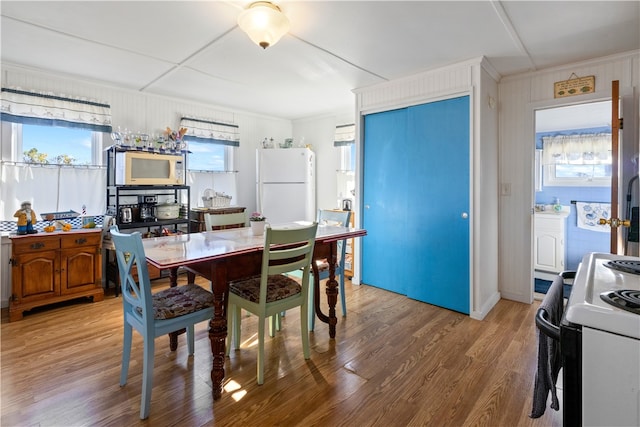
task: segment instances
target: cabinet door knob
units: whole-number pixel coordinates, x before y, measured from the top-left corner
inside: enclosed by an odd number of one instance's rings
[[[461,216],[463,219],[467,219],[468,218],[468,214],[467,212],[463,212],[461,215]]]

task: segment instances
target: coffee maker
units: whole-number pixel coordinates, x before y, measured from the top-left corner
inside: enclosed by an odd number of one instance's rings
[[[156,219],[154,215],[155,209],[157,202],[157,195],[138,195],[138,201],[140,221],[144,222],[151,221],[155,221]]]

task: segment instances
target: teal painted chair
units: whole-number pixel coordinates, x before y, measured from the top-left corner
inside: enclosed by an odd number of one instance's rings
[[[265,230],[265,244],[262,259],[261,275],[229,283],[228,319],[227,356],[233,342],[235,350],[239,350],[241,339],[241,310],[244,309],[258,317],[258,337],[257,384],[264,384],[264,356],[265,324],[267,320],[286,310],[300,307],[300,321],[303,352],[305,360],[310,358],[308,327],[309,277],[317,227],[317,222],[309,226],[284,229],[272,229],[268,224]],[[302,278],[300,283],[285,273],[302,270]],[[270,333],[273,337],[273,328]]]
[[[335,270],[335,274],[339,282],[339,291],[343,318],[347,313],[345,291],[345,266],[346,250],[347,244],[346,240],[337,241],[337,250],[338,258]],[[351,215],[351,211],[342,211],[318,210],[318,223],[322,225],[335,225],[345,227],[349,227]],[[319,279],[322,280],[329,278],[329,266],[327,260],[320,260],[316,262],[319,272]],[[314,330],[315,315],[312,311],[310,322],[311,320],[310,330]],[[312,297],[314,283],[312,282],[310,286]]]
[[[344,273],[345,269],[345,261],[347,244],[346,240],[337,241],[337,251],[338,257],[335,269],[335,274],[339,283],[339,292],[343,317],[346,316],[345,277]],[[319,226],[326,225],[335,225],[348,227],[350,223],[351,211],[346,211],[318,210],[317,219]],[[309,330],[313,332],[315,325],[314,294],[314,289],[315,283],[313,274],[311,274],[309,289],[310,300],[309,303]],[[322,280],[329,278],[329,266],[328,262],[325,258],[324,260],[315,260],[319,271],[319,279]],[[279,330],[280,324],[280,320],[277,316],[275,319],[275,329]],[[300,272],[291,273],[292,276],[300,277]]]
[[[114,246],[121,280],[124,312],[124,331],[120,386],[125,386],[127,379],[132,342],[132,330],[136,330],[143,336],[143,367],[140,418],[145,419],[149,416],[153,378],[154,356],[154,342],[156,337],[169,334],[186,328],[187,334],[188,352],[190,356],[194,354],[194,324],[210,320],[213,316],[213,294],[195,284],[173,287],[152,294],[145,254],[140,233],[125,234],[118,232],[117,227],[112,227],[110,233]]]

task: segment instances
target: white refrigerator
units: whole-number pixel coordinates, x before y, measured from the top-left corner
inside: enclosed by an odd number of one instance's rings
[[[289,148],[285,149],[257,149],[256,157],[257,171],[257,205],[259,210],[270,224],[275,224],[302,220],[311,221],[316,220],[316,200],[315,155],[309,148]]]

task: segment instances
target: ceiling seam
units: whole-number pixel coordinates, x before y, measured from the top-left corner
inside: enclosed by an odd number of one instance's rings
[[[198,49],[177,64],[170,61],[123,47],[102,42],[55,29],[49,27],[6,15],[1,15],[6,18],[27,25],[74,39],[97,45],[103,46],[117,50],[126,52],[169,64],[171,64],[170,68],[143,86],[138,88],[138,91],[143,92],[155,83],[178,70],[213,44],[218,41],[236,28],[236,25]]]
[[[364,72],[376,77],[385,81],[389,81],[389,79],[364,68],[326,49],[305,40],[299,37],[292,33],[287,33],[292,37],[300,41],[321,51],[326,53],[343,62]]]
[[[513,25],[500,0],[492,0],[491,4],[498,16],[504,27],[507,31],[510,37],[516,46],[526,57],[530,65],[530,70],[534,72],[537,68],[532,58],[521,39],[518,33]]]
[[[45,26],[6,15],[1,15],[6,18],[23,24],[41,29],[61,35],[74,39],[83,41],[97,45],[103,46],[118,50],[123,51],[134,54],[144,57],[167,63],[172,63],[164,59],[158,58],[154,56],[146,54],[122,47],[117,46],[102,42],[82,37],[66,32],[55,29]]]
[[[209,42],[205,44],[181,61],[139,89],[141,92],[145,90],[165,77],[184,67],[191,61],[203,52],[212,45],[217,42],[239,26],[236,25],[220,35]],[[188,68],[192,69],[191,67]]]

